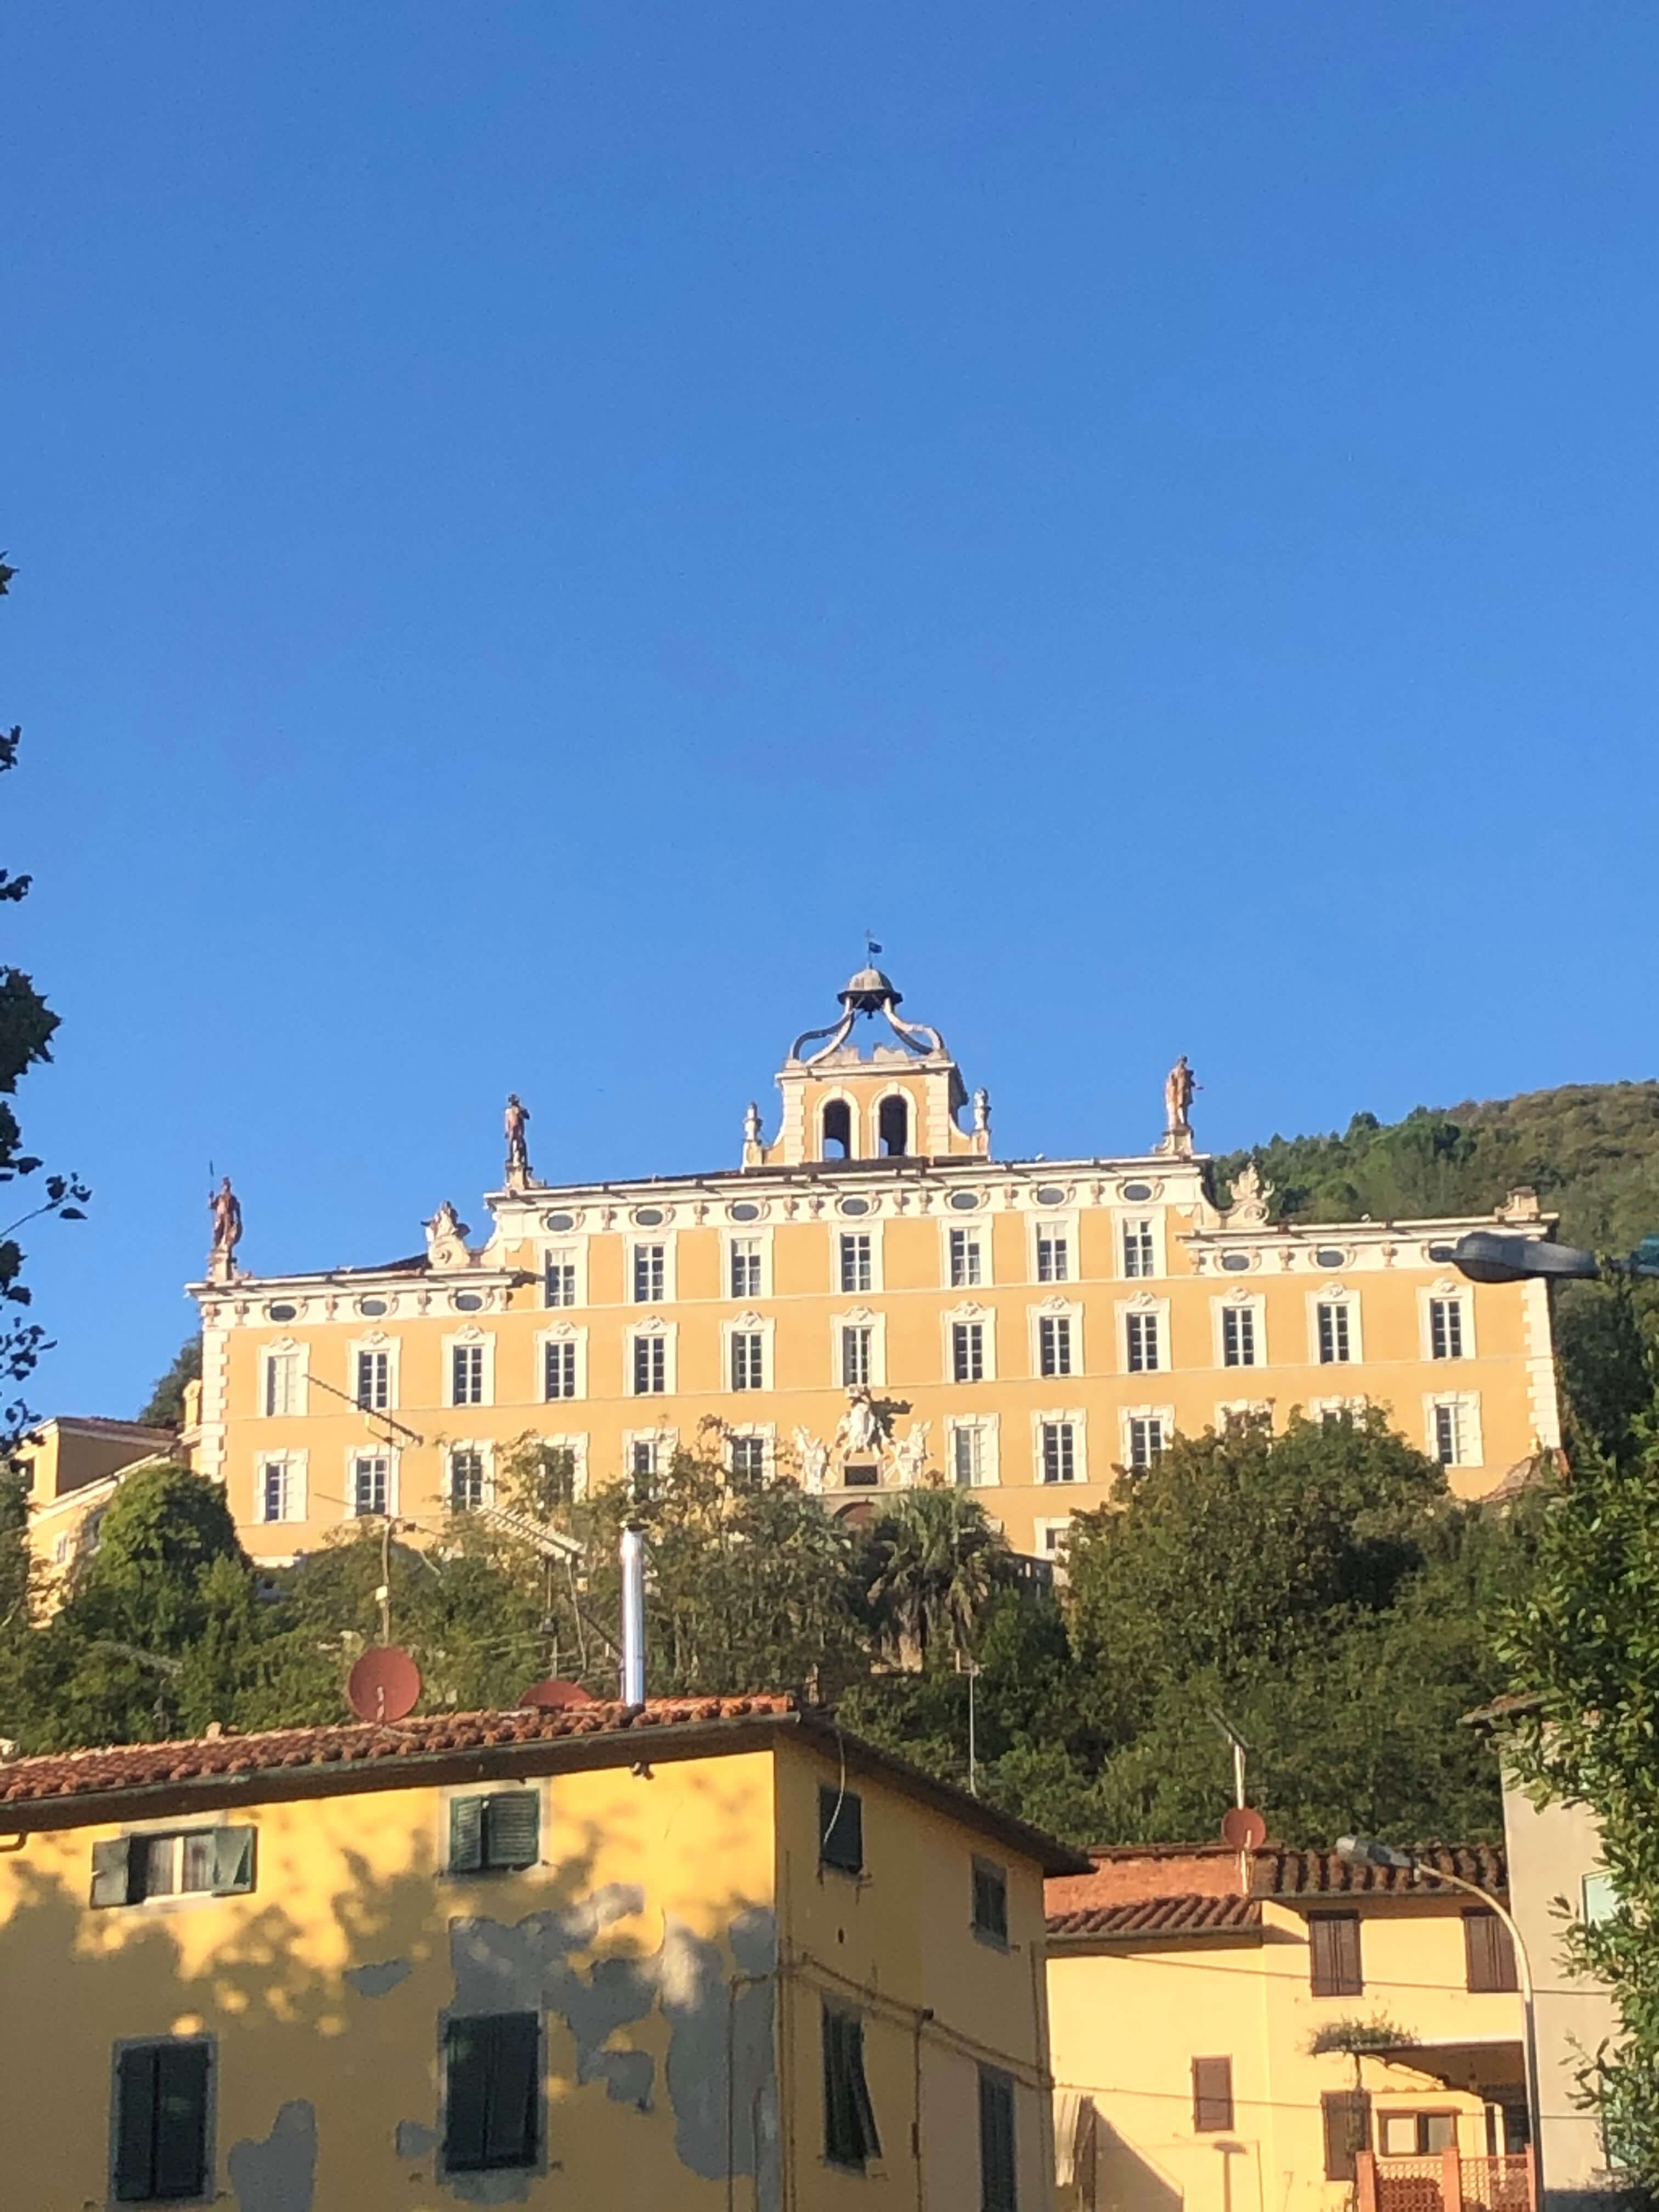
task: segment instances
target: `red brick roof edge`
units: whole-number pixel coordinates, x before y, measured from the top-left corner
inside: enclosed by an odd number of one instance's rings
[[[1097,1906],[1086,1906],[1048,1915],[1046,1924],[1050,1938],[1126,1938],[1153,1936],[1182,1937],[1256,1932],[1261,1927],[1261,1903],[1253,1897],[1178,1894]]]

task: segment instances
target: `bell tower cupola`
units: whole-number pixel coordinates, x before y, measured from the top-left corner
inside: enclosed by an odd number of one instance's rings
[[[745,1125],[744,1164],[747,1169],[908,1157],[933,1158],[987,1157],[989,1150],[989,1100],[983,1090],[974,1095],[972,1129],[959,1127],[957,1116],[969,1100],[958,1068],[937,1029],[901,1017],[902,995],[885,974],[871,963],[854,974],[838,994],[840,1019],[797,1037],[776,1079],[783,1099],[781,1127],[772,1142],[763,1140],[757,1108],[751,1107]],[[860,1021],[880,1022],[885,1029],[866,1055],[855,1034]]]

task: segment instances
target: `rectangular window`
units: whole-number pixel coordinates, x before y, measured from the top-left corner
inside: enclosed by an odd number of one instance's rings
[[[1069,1279],[1068,1239],[1063,1228],[1051,1224],[1039,1225],[1036,1234],[1036,1274],[1039,1282],[1060,1282]]]
[[[539,1795],[533,1789],[453,1798],[450,1802],[448,1869],[455,1873],[520,1870],[536,1865],[539,1852]]]
[[[384,1410],[390,1405],[389,1354],[384,1350],[359,1351],[356,1356],[356,1402],[360,1407],[369,1410]]]
[[[746,1482],[763,1482],[766,1475],[767,1444],[763,1436],[738,1436],[729,1439],[729,1471],[735,1480]]]
[[[635,1439],[631,1445],[629,1469],[636,1496],[648,1497],[658,1472],[658,1445],[654,1439]]]
[[[260,1506],[260,1519],[268,1523],[284,1522],[289,1517],[289,1471],[287,1461],[273,1460],[264,1462],[262,1469]]]
[[[199,2197],[205,2192],[210,2051],[205,2041],[166,2041],[126,2046],[118,2056],[115,2126],[114,2192],[118,2203],[155,2203]]]
[[[1457,2146],[1456,2113],[1449,2112],[1396,2112],[1380,2116],[1378,2122],[1379,2151],[1384,2157],[1422,2157],[1434,2155]]]
[[[633,1300],[637,1303],[659,1303],[664,1296],[665,1248],[662,1244],[639,1244],[633,1248]]]
[[[1222,1316],[1223,1364],[1228,1368],[1253,1367],[1257,1364],[1254,1310],[1248,1307],[1224,1307]]]
[[[840,1288],[842,1292],[867,1291],[872,1287],[872,1237],[869,1232],[842,1233],[839,1241],[840,1268]]]
[[[255,1875],[255,1831],[252,1826],[238,1826],[125,1837],[93,1845],[90,1905],[99,1908],[141,1903],[151,1897],[200,1894],[229,1895],[252,1892]]]
[[[389,1462],[386,1455],[358,1455],[353,1462],[352,1511],[357,1516],[385,1515],[387,1510]]]
[[[1310,1990],[1312,1995],[1325,1996],[1363,1994],[1360,1945],[1360,1925],[1358,1913],[1322,1913],[1310,1917]]]
[[[268,1353],[265,1362],[264,1409],[266,1417],[291,1416],[297,1409],[299,1369],[299,1354],[294,1352]]]
[[[1129,1279],[1150,1278],[1155,1274],[1153,1224],[1147,1218],[1124,1223],[1122,1232],[1123,1275]]]
[[[1516,1962],[1510,1932],[1496,1911],[1483,1909],[1465,1911],[1462,1915],[1466,1955],[1466,1987],[1469,1992],[1512,1992],[1518,1989]]]
[[[452,1404],[457,1407],[482,1404],[483,1401],[484,1370],[484,1348],[480,1344],[453,1345],[451,1352]]]
[[[872,1329],[867,1325],[848,1325],[841,1329],[841,1380],[844,1386],[867,1385],[872,1382],[871,1365]]]
[[[1463,1355],[1462,1301],[1455,1297],[1431,1298],[1430,1303],[1431,1356],[1436,1360],[1460,1359]]]
[[[1018,2212],[1014,2094],[1013,2077],[1001,2069],[981,2063],[978,2070],[981,2212]]]
[[[975,1933],[1005,1944],[1008,1939],[1007,1880],[1005,1868],[976,1856],[972,1862],[972,1924]]]
[[[963,1229],[951,1229],[949,1233],[950,1286],[957,1288],[980,1285],[982,1280],[982,1263],[981,1242],[978,1231]]]
[[[824,2118],[824,2157],[831,2163],[862,2172],[869,2160],[880,2155],[880,2144],[865,2072],[862,2021],[856,2014],[825,2002],[822,2009]]]
[[[1442,1466],[1450,1467],[1461,1465],[1463,1458],[1462,1408],[1455,1403],[1441,1403],[1434,1406],[1434,1456]]]
[[[1195,2133],[1229,2132],[1235,2125],[1231,2057],[1195,2057],[1192,2060],[1193,2125]]]
[[[1045,1484],[1068,1483],[1075,1479],[1074,1428],[1070,1421],[1055,1421],[1041,1424],[1041,1478]]]
[[[657,1395],[665,1391],[665,1339],[659,1335],[641,1335],[633,1340],[633,1390],[635,1395]]]
[[[1073,1372],[1072,1356],[1072,1332],[1070,1317],[1061,1316],[1042,1316],[1039,1321],[1039,1370],[1042,1376],[1069,1376]]]
[[[953,1323],[951,1328],[952,1377],[957,1382],[976,1382],[983,1379],[983,1324],[978,1322]]]
[[[1158,1371],[1162,1364],[1158,1315],[1139,1313],[1127,1316],[1127,1364],[1129,1373]]]
[[[1581,1917],[1587,1926],[1601,1925],[1612,1918],[1618,1911],[1620,1900],[1613,1878],[1603,1870],[1583,1875],[1581,1887]]]
[[[1129,1464],[1132,1469],[1143,1470],[1151,1468],[1162,1455],[1165,1444],[1162,1418],[1156,1416],[1134,1416],[1128,1420]]]
[[[762,1246],[758,1237],[733,1238],[730,1246],[730,1295],[734,1298],[744,1298],[760,1295],[762,1289]]]
[[[483,1453],[476,1449],[459,1449],[452,1450],[449,1456],[451,1510],[457,1512],[477,1510],[484,1504],[484,1464]]]
[[[977,1486],[984,1480],[983,1433],[977,1425],[961,1425],[952,1430],[952,1470],[956,1486],[964,1487]]]
[[[731,1340],[731,1387],[734,1392],[763,1389],[763,1337],[761,1332],[739,1331],[733,1334]]]
[[[1323,1364],[1347,1363],[1351,1358],[1348,1306],[1346,1302],[1321,1302],[1316,1308],[1318,1361]]]
[[[577,1344],[572,1340],[551,1340],[544,1344],[544,1398],[549,1401],[574,1398],[577,1395]]]
[[[451,2172],[491,2171],[534,2166],[537,2154],[540,2094],[539,2016],[531,2012],[452,2020],[446,2027],[444,2166]]]
[[[1370,2095],[1363,2091],[1324,2092],[1321,2099],[1326,2179],[1352,2183],[1357,2179],[1357,2153],[1370,2148],[1371,2133]]]
[[[574,1257],[568,1250],[554,1250],[545,1255],[544,1283],[544,1305],[549,1308],[574,1307],[576,1304],[576,1268]]]
[[[819,1865],[856,1875],[863,1871],[862,1802],[857,1794],[829,1785],[821,1785],[818,1793]]]

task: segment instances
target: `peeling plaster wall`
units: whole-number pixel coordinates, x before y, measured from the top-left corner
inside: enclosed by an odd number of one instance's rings
[[[282,2105],[270,2134],[262,2142],[244,2139],[233,2145],[228,2154],[228,2172],[239,2212],[312,2212],[318,2159],[318,2135],[315,2109],[307,2100],[297,2100]]]

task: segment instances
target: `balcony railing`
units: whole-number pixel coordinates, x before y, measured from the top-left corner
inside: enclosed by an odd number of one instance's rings
[[[1366,2150],[1356,2154],[1358,2212],[1538,2212],[1531,2153],[1464,2158],[1453,2148],[1440,2154],[1420,2157],[1379,2157]]]

